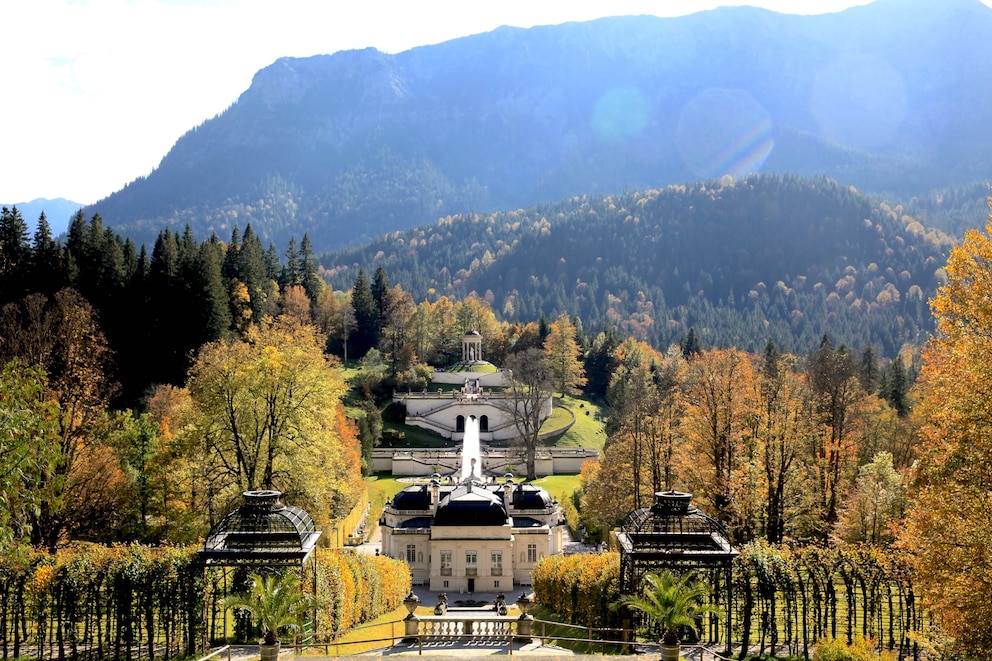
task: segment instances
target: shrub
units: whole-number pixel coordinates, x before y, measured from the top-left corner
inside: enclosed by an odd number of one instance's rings
[[[855,637],[851,645],[847,645],[845,641],[838,639],[823,640],[817,646],[813,656],[813,661],[876,661],[881,658],[875,648],[873,641],[862,637]]]
[[[548,556],[536,565],[532,575],[535,599],[539,604],[552,611],[569,623],[595,627],[614,627],[620,618],[608,606],[618,598],[619,572],[619,553],[603,553],[599,554],[576,554],[565,556]]]

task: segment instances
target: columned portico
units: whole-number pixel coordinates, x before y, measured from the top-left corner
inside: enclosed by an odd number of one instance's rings
[[[472,330],[466,333],[463,338],[462,357],[462,361],[467,363],[474,362],[483,362],[482,351],[482,338],[480,332]]]

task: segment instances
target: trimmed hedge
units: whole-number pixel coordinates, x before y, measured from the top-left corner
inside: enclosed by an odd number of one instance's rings
[[[405,562],[382,556],[363,555],[344,551],[331,551],[319,550],[317,557],[318,596],[323,598],[323,605],[318,617],[317,629],[324,631],[337,631],[347,629],[372,620],[401,606],[411,587],[409,569]]]
[[[7,548],[0,559],[0,642],[3,658],[16,657],[71,659],[86,657],[105,659],[160,658],[191,655],[197,651],[201,638],[204,587],[202,568],[195,564],[193,549],[171,547],[154,549],[137,545],[110,547],[92,544],[75,544],[55,555],[21,547]]]
[[[196,560],[198,547],[151,548],[139,545],[104,546],[79,542],[53,555],[26,547],[9,547],[0,556],[0,658],[42,658],[62,661],[88,658],[101,660],[162,659],[193,656],[202,649],[205,638],[218,639],[228,636],[228,616],[217,602],[248,568],[206,568]],[[355,626],[398,608],[411,586],[407,564],[381,556],[368,556],[320,549],[316,554],[317,595],[324,604],[315,624],[325,632]],[[244,641],[255,642],[257,635],[251,626],[238,628]],[[307,589],[312,590],[313,571],[306,571]]]
[[[758,650],[759,656],[771,652],[809,658],[817,646],[838,638],[847,652],[870,639],[875,651],[892,650],[905,657],[919,655],[918,641],[932,634],[932,622],[921,609],[905,556],[891,549],[862,546],[785,548],[758,542],[744,546],[733,564],[734,595],[733,634],[734,645]],[[607,628],[617,626],[617,614],[609,608],[619,597],[619,553],[550,556],[537,564],[532,575],[536,601],[571,624]]]
[[[618,627],[620,617],[609,606],[619,598],[619,575],[620,569],[619,554],[615,552],[592,554],[576,554],[564,556],[549,556],[541,560],[531,574],[536,601],[564,618],[566,622],[596,628]]]

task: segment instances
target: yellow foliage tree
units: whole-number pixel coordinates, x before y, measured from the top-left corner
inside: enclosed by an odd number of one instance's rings
[[[689,488],[707,502],[717,518],[729,526],[736,541],[749,540],[755,536],[762,493],[766,490],[760,459],[763,454],[761,443],[761,403],[758,380],[750,355],[735,349],[716,349],[702,352],[691,361],[686,413],[682,426],[687,440],[686,451],[679,458],[680,472]]]
[[[567,394],[577,393],[579,388],[586,383],[584,369],[580,360],[581,350],[576,339],[576,329],[574,325],[566,314],[562,314],[556,321],[551,324],[549,333],[544,342],[544,348],[549,360],[554,377],[555,385],[563,397]]]
[[[927,605],[939,615],[944,629],[954,638],[958,653],[984,659],[992,647],[992,630],[986,624],[992,620],[992,454],[992,365],[987,358],[992,354],[992,219],[983,232],[968,231],[962,244],[951,251],[946,269],[947,280],[931,303],[937,322],[937,333],[925,351],[921,379],[921,398],[916,412],[922,423],[923,450],[916,468],[908,518],[898,542],[914,556],[917,582]]]
[[[215,515],[226,513],[239,499],[242,491],[273,488],[285,492],[290,501],[309,510],[318,522],[326,523],[349,510],[361,488],[359,451],[354,430],[341,413],[340,398],[344,391],[344,381],[332,362],[323,355],[324,338],[313,327],[289,317],[249,328],[245,340],[221,340],[203,346],[191,370],[188,388],[194,406],[190,424],[185,431],[197,440],[204,494]]]

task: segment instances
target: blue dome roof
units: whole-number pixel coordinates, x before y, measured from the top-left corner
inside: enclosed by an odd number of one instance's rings
[[[548,493],[543,488],[528,484],[520,484],[515,487],[512,493],[512,502],[515,509],[545,510],[552,507],[552,499]]]
[[[441,502],[434,516],[434,526],[501,526],[510,522],[501,498],[483,488],[466,485],[455,489]]]
[[[402,510],[416,510],[427,511],[431,509],[430,494],[427,486],[414,486],[405,488],[394,496],[392,502],[393,509]]]

